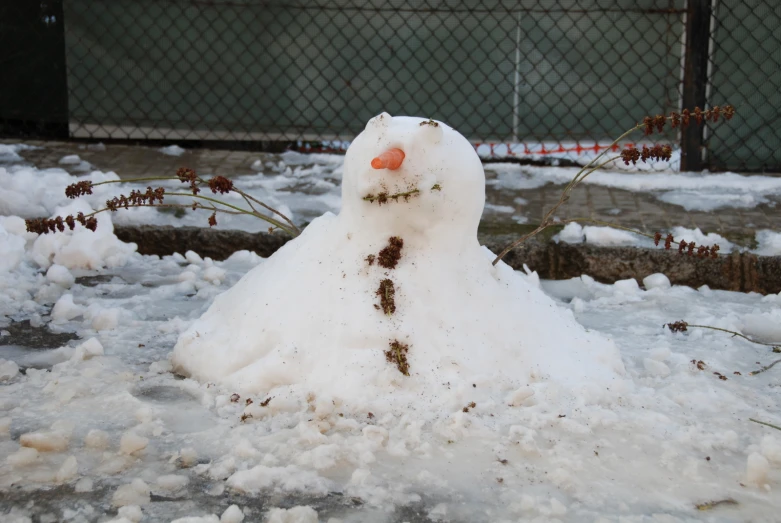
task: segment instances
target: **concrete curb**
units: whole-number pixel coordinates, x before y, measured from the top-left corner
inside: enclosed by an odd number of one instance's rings
[[[675,285],[685,285],[696,288],[706,284],[713,289],[770,294],[781,293],[781,257],[763,257],[748,253],[721,255],[716,259],[702,259],[662,249],[643,249],[631,247],[601,247],[585,244],[548,243],[532,240],[520,246],[503,259],[507,264],[520,271],[525,263],[531,270],[538,272],[541,278],[558,280],[571,278],[586,274],[603,283],[612,283],[618,280],[632,278],[638,281],[653,273],[664,273]],[[264,257],[270,256],[291,238],[283,234],[253,233],[234,230],[223,230],[192,227],[150,226],[115,226],[115,233],[121,241],[137,243],[139,252],[143,254],[165,255],[192,250],[202,256],[221,261],[237,250],[250,250]],[[479,235],[480,243],[497,253],[515,238],[502,236]]]

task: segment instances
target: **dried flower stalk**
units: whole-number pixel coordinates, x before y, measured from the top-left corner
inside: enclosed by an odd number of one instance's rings
[[[774,349],[780,347],[781,343],[777,342],[771,343],[762,342],[749,337],[741,333],[723,328],[705,325],[690,324],[682,320],[676,321],[676,322],[664,324],[673,332],[686,332],[690,328],[700,328],[718,331],[730,334],[734,337],[739,337],[756,344],[773,347]]]
[[[189,185],[189,193],[169,192],[163,187],[149,188],[144,192],[132,190],[129,195],[121,195],[106,201],[105,207],[86,215],[82,213],[61,217],[26,220],[27,231],[42,234],[64,230],[66,226],[73,231],[76,221],[92,231],[97,229],[96,214],[106,211],[115,212],[122,208],[143,207],[207,209],[213,211],[207,220],[210,226],[217,225],[217,213],[236,214],[245,214],[257,217],[271,224],[270,231],[277,228],[295,237],[301,232],[287,216],[236,187],[231,179],[221,176],[215,176],[207,180],[198,176],[194,170],[187,168],[179,168],[175,177],[156,177],[137,179],[132,181],[143,181],[176,180]],[[86,180],[69,185],[65,190],[66,197],[73,199],[85,195],[91,195],[95,186],[111,183],[122,183],[126,180],[112,180],[96,183]],[[201,195],[201,186],[207,186],[213,194],[226,194],[233,192],[241,196],[251,210],[242,208],[212,197]],[[191,197],[195,199],[191,204],[178,204],[164,203],[165,196]],[[270,211],[272,216],[261,214],[254,205]]]
[[[581,168],[563,190],[558,202],[545,214],[539,226],[529,233],[513,242],[497,255],[491,264],[496,265],[505,255],[520,244],[551,226],[565,223],[553,221],[554,214],[569,198],[571,191],[593,172],[621,158],[627,165],[631,162],[635,165],[638,160],[645,162],[651,160],[670,159],[672,151],[670,146],[657,145],[650,148],[644,146],[642,150],[631,148],[624,150],[620,154],[607,159],[603,159],[606,154],[622,140],[635,131],[643,129],[647,136],[655,132],[662,132],[669,121],[672,128],[685,127],[691,123],[691,115],[688,109],[684,109],[681,113],[673,112],[668,116],[660,115],[645,117],[642,122],[628,130],[612,142],[612,144]],[[699,125],[704,121],[718,122],[720,116],[729,121],[734,115],[735,109],[730,105],[725,105],[721,107],[716,106],[703,112],[698,106],[694,111],[694,117]],[[684,248],[689,248],[687,242]],[[692,244],[692,255],[694,247]]]

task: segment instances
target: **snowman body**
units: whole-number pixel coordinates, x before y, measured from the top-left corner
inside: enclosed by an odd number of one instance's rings
[[[509,388],[544,379],[575,386],[586,383],[608,387],[624,373],[619,353],[613,343],[579,325],[569,310],[563,309],[524,277],[502,263],[492,266],[493,254],[477,243],[477,229],[485,201],[483,165],[466,139],[443,123],[413,117],[392,117],[385,112],[371,120],[346,152],[340,215],[327,214],[313,221],[300,235],[243,277],[235,286],[216,298],[205,314],[180,336],[173,355],[174,368],[192,377],[255,393],[266,393],[278,387],[298,387],[341,398],[389,395],[401,389],[412,392],[460,384],[505,382]],[[404,160],[397,169],[374,168],[371,161],[390,149],[404,151]]]

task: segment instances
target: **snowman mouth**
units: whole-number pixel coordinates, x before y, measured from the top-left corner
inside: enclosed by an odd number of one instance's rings
[[[411,188],[406,191],[391,193],[387,191],[383,191],[376,194],[372,193],[365,195],[362,199],[371,203],[377,203],[380,205],[391,202],[397,203],[401,200],[407,202],[412,198],[419,196],[421,194],[421,190],[417,188]],[[431,192],[437,191],[438,192],[442,190],[442,186],[438,183],[435,183],[430,189]]]
[[[414,188],[407,191],[401,192],[391,193],[384,191],[377,194],[371,193],[363,197],[363,200],[372,203],[378,203],[380,206],[391,201],[397,203],[401,200],[408,202],[411,198],[419,196],[421,190]]]

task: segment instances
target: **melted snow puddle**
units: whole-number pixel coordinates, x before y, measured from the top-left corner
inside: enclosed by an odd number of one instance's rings
[[[132,255],[126,268],[87,272],[68,290],[76,316],[51,327],[80,335],[63,348],[31,349],[17,340],[0,347],[0,354],[26,370],[21,375],[7,362],[0,391],[0,508],[7,521],[28,516],[37,521],[106,521],[116,516],[120,505],[128,522],[138,518],[137,504],[145,521],[168,521],[187,516],[221,515],[232,503],[244,509],[248,521],[258,521],[273,507],[312,506],[321,521],[512,521],[538,519],[542,521],[773,520],[781,506],[776,490],[781,482],[781,432],[748,421],[749,417],[781,425],[779,367],[752,377],[750,372],[780,357],[767,348],[719,333],[697,330],[675,336],[660,326],[679,319],[738,330],[757,336],[781,338],[780,297],[666,286],[663,277],[652,280],[646,292],[630,281],[603,286],[587,277],[561,282],[542,282],[543,289],[573,311],[580,322],[615,339],[635,387],[607,398],[575,398],[543,381],[507,394],[486,380],[463,392],[464,406],[475,400],[474,408],[430,413],[424,404],[359,413],[299,389],[271,391],[268,396],[231,398],[233,392],[171,374],[167,358],[180,332],[201,315],[215,295],[230,287],[260,259],[240,252],[226,262],[212,263],[195,255],[158,258]],[[279,513],[280,521],[313,521],[311,511]],[[20,300],[15,321],[26,320]],[[28,308],[48,322],[47,310]],[[696,508],[703,503],[717,503],[704,512]],[[49,359],[29,363],[44,352]],[[47,290],[52,302],[62,298]]]

